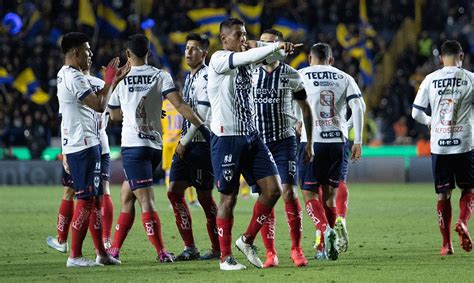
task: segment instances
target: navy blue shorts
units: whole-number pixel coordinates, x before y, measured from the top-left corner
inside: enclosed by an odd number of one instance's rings
[[[186,146],[186,151],[183,159],[179,158],[176,154],[173,157],[170,172],[170,182],[180,181],[184,181],[188,182],[198,190],[212,190],[213,188],[214,178],[212,170],[212,166],[210,150],[210,145],[206,142],[192,142]]]
[[[101,180],[104,181],[109,181],[110,175],[110,155],[108,154],[105,154],[101,155]],[[71,175],[66,172],[63,166],[62,167],[62,185],[65,186],[72,188],[74,184]],[[102,185],[102,181],[100,185],[101,187]]]
[[[304,160],[306,142],[302,142],[299,146],[298,151],[298,178],[301,189],[306,190],[316,190],[321,185],[329,185],[333,187],[338,187],[342,176],[342,167],[344,152],[344,143],[314,143],[314,157],[313,162],[306,163]]]
[[[85,199],[96,196],[99,196],[99,186],[101,182],[100,175],[101,166],[100,157],[100,146],[98,145],[74,153],[66,154],[67,160],[75,191],[75,196],[79,199]]]
[[[132,191],[136,189],[151,187],[153,183],[153,174],[156,169],[161,163],[162,151],[154,148],[142,146],[144,147],[122,147],[121,150],[123,165],[126,179],[129,183],[130,187]]]
[[[347,182],[347,178],[349,170],[348,165],[349,167],[349,162],[351,155],[352,142],[348,141],[350,140],[345,140],[347,141],[344,144],[343,161],[342,163],[341,181]]]
[[[296,185],[296,156],[297,150],[296,137],[292,136],[284,139],[272,142],[266,143],[266,144],[272,155],[275,162],[281,179],[281,183],[284,184]],[[260,188],[255,184],[252,188],[252,193],[259,193],[261,192]]]
[[[467,189],[474,188],[474,149],[469,152],[458,154],[440,155],[442,154],[432,154],[432,168],[434,179],[436,193],[446,193],[455,188],[455,184],[462,189]]]
[[[272,155],[257,133],[245,136],[220,136],[212,135],[211,142],[211,155],[214,175],[218,191],[224,194],[230,194],[239,188],[239,183],[241,173],[250,186],[254,185],[259,180],[269,176],[278,175],[278,171]]]

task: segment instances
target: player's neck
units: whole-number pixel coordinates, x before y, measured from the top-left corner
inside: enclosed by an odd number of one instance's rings
[[[80,66],[73,58],[65,57],[65,63],[64,65],[70,66],[78,70],[81,70]]]
[[[269,73],[273,72],[280,64],[280,62],[278,61],[276,61],[272,63],[267,65],[263,65],[264,70]]]
[[[200,68],[201,70],[201,68],[204,64],[204,62],[203,62],[197,66],[193,68],[191,68],[191,72],[190,73],[192,77]]]

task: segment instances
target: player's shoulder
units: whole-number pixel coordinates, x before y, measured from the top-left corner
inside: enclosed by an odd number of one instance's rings
[[[89,75],[85,75],[85,77],[92,83],[90,84],[97,85],[103,85],[106,83],[103,80],[97,77]]]
[[[59,72],[62,73],[65,78],[72,79],[79,78],[83,78],[85,77],[83,73],[78,69],[69,65],[64,65]]]
[[[306,72],[311,71],[311,66],[306,66],[308,67],[304,67],[302,68],[297,70],[297,72],[301,75],[305,74]]]
[[[291,66],[287,64],[282,62],[281,64],[282,64],[281,68],[283,73],[285,74],[292,75],[299,74],[299,71],[294,68]]]
[[[210,62],[221,59],[223,57],[229,56],[229,55],[234,52],[227,50],[219,50],[215,52],[211,55]]]

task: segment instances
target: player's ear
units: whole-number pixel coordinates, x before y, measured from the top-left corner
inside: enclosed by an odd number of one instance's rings
[[[440,54],[439,56],[439,60],[442,66],[443,64],[444,66],[443,58]]]
[[[464,57],[464,52],[461,52],[459,56],[461,63],[463,61]]]
[[[221,32],[219,36],[222,43],[223,42],[224,43],[226,36],[224,32]]]
[[[308,57],[307,61],[308,59],[308,64],[311,64],[312,58],[311,53],[310,55],[309,53]]]
[[[328,61],[329,65],[333,65],[334,63],[334,56],[333,58],[332,56],[328,58]]]
[[[130,58],[130,53],[128,49],[125,51],[127,58]]]

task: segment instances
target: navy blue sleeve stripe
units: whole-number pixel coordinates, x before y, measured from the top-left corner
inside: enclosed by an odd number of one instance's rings
[[[92,89],[89,89],[83,93],[79,98],[80,102],[81,101],[87,97],[88,95],[92,93]]]
[[[197,104],[200,105],[204,105],[210,107],[210,105],[211,107],[210,102],[204,101],[198,101]]]
[[[349,95],[346,99],[347,103],[348,102],[352,99],[356,98],[360,98],[360,95],[358,94],[351,94],[353,95]]]
[[[170,89],[169,89],[165,91],[162,92],[162,95],[165,96],[170,93],[178,90],[176,88],[172,88]]]
[[[417,109],[423,111],[427,108],[425,107],[424,107],[417,105],[413,104],[412,107]]]
[[[302,90],[301,90],[297,92],[293,93],[293,98],[296,100],[305,100],[307,97],[306,91],[304,89]]]
[[[112,109],[113,110],[120,108],[120,105],[112,105],[108,104],[108,108]]]
[[[233,64],[233,57],[234,53],[231,53],[229,56],[229,68],[231,69],[235,69],[235,66]]]

